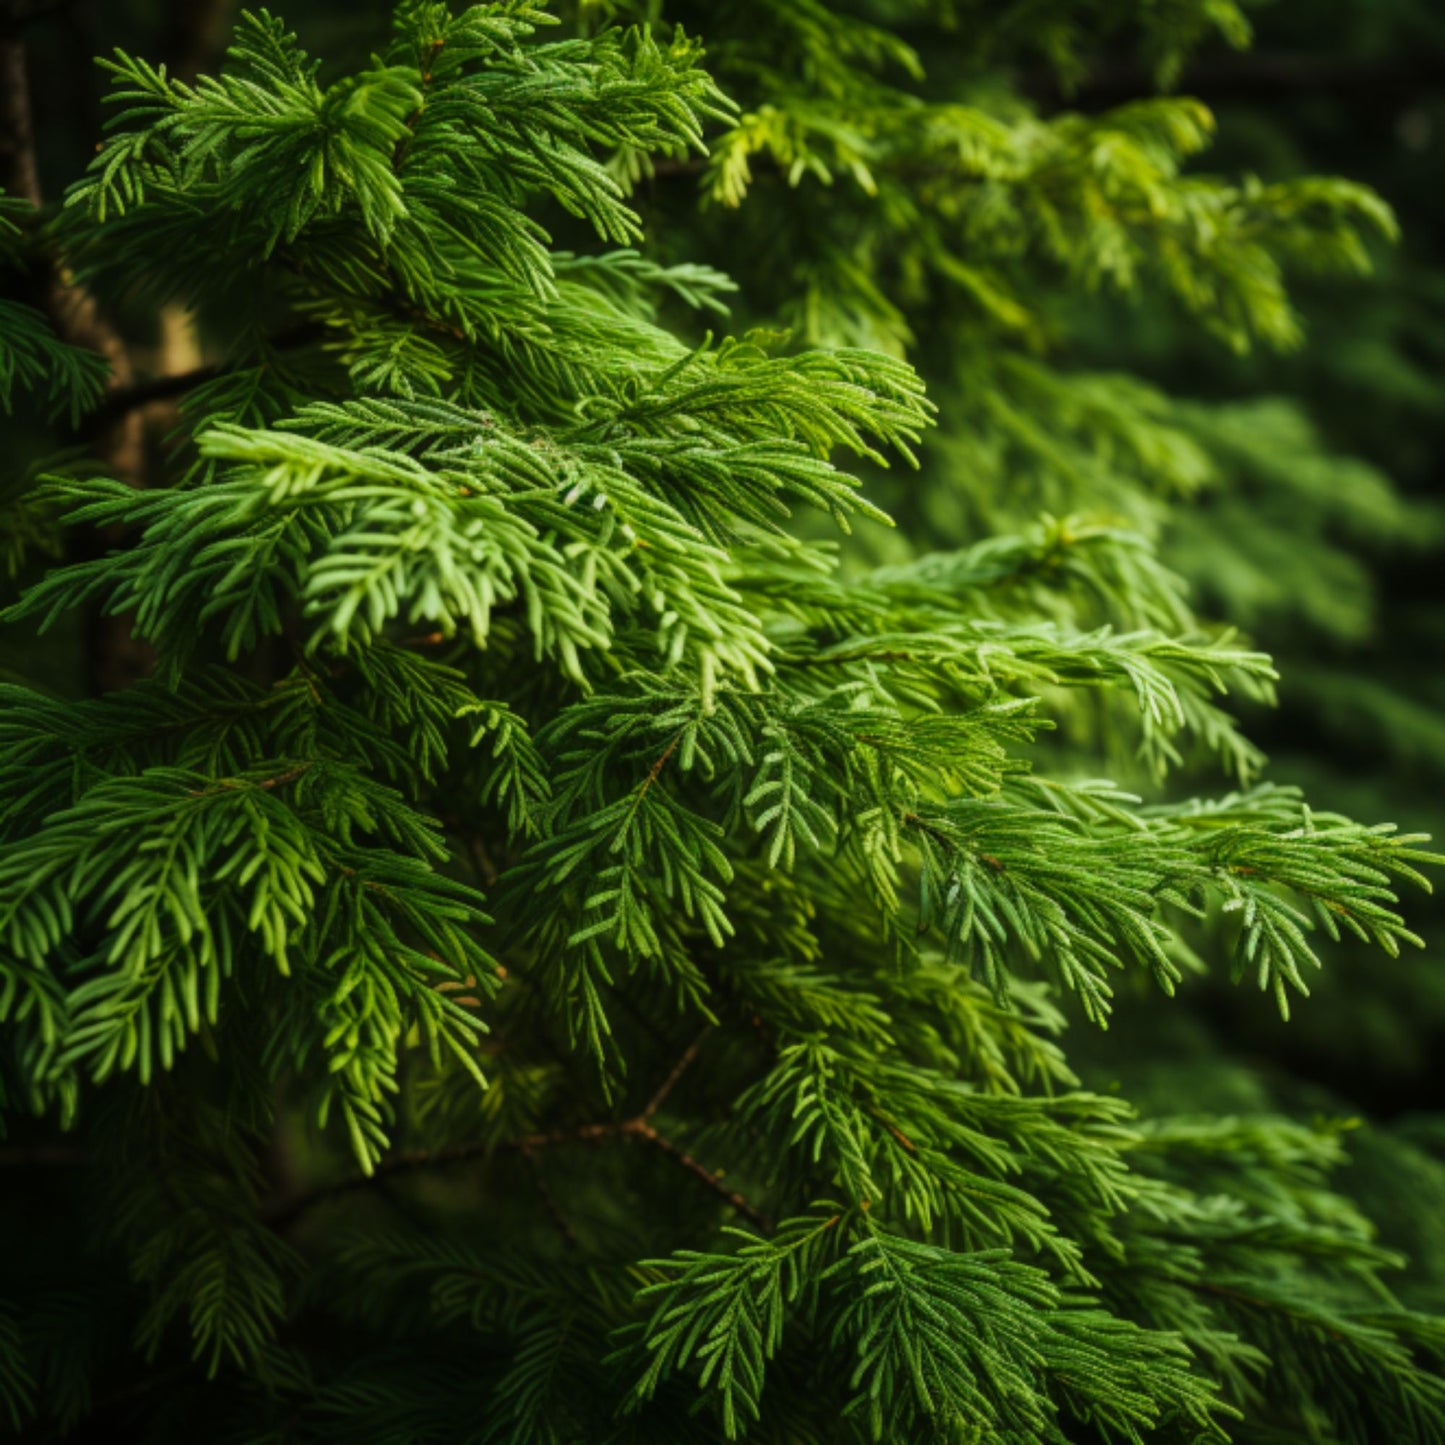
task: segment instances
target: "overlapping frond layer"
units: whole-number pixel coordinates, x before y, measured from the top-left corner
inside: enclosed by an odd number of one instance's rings
[[[0,1100],[20,1150],[58,1151],[66,1174],[0,1321],[0,1406],[21,1429],[196,1419],[247,1440],[579,1441],[1432,1441],[1445,1429],[1444,1326],[1398,1308],[1383,1278],[1398,1262],[1327,1180],[1338,1137],[1281,1120],[1145,1120],[1073,1074],[1057,1038],[1069,1011],[1103,1024],[1117,989],[1176,983],[1215,961],[1287,1004],[1343,933],[1393,955],[1415,939],[1396,894],[1425,881],[1425,840],[1321,810],[1257,777],[1262,761],[1227,711],[1230,697],[1271,698],[1270,659],[1196,612],[1151,539],[1161,499],[1208,483],[1220,439],[1137,382],[1058,371],[1034,355],[1067,291],[1149,286],[1232,343],[1295,340],[1283,275],[1300,258],[1356,266],[1379,203],[1340,182],[1223,185],[1185,172],[1209,118],[1184,100],[1043,118],[1010,101],[918,102],[889,79],[920,75],[895,4],[864,20],[814,1],[721,7],[719,58],[737,76],[792,87],[743,111],[725,98],[675,14],[591,4],[563,32],[537,0],[450,6],[410,0],[369,64],[332,77],[267,10],[246,14],[220,70],[191,83],[117,52],[110,134],[43,239],[96,292],[193,308],[214,348],[146,485],[62,458],[15,488],[9,636],[118,618],[149,664],[134,686],[71,699],[13,680],[0,692]],[[716,268],[644,249],[641,184],[695,166],[710,197],[749,213],[749,181],[852,178],[847,202],[803,214],[801,334],[718,335],[737,288]],[[882,529],[879,474],[893,460],[931,465],[967,446],[1041,505],[967,546],[841,554],[820,530]],[[25,392],[77,418],[98,400],[103,371],[28,312],[0,312],[0,403]],[[901,351],[910,329],[883,289],[902,278],[907,304],[942,287],[976,316],[930,453],[935,408]],[[1213,755],[1240,786],[1211,800],[1149,802],[1072,766],[1115,751],[1156,787],[1189,754]],[[1144,49],[1165,71],[1207,31],[1243,39],[1236,8],[1147,6]],[[1130,6],[1055,6],[1028,39],[1067,72],[1078,26]],[[135,1394],[76,1383],[112,1380],[134,1346],[151,1364]],[[1004,7],[987,42],[1012,53],[1020,7]],[[1100,515],[1104,473],[1134,503]]]

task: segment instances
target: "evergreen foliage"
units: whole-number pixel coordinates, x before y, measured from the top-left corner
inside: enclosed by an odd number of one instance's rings
[[[1335,179],[1229,183],[1185,170],[1211,129],[1197,101],[1152,98],[1101,114],[1037,112],[1000,82],[1021,55],[1077,82],[1088,36],[1133,45],[1165,83],[1204,38],[1248,39],[1234,4],[992,6],[749,0],[723,5],[404,2],[371,59],[332,75],[265,9],[243,15],[220,68],[192,82],[119,51],[106,141],[52,214],[7,200],[4,259],[121,308],[185,307],[219,359],[188,379],[173,428],[140,478],[77,447],[143,400],[34,306],[0,302],[0,405],[53,419],[51,455],[6,482],[7,639],[30,660],[86,631],[144,650],[147,676],[120,690],[48,688],[24,668],[0,690],[0,1089],[7,1157],[34,1185],[3,1206],[16,1239],[0,1321],[0,1406],[22,1438],[431,1441],[1423,1442],[1445,1439],[1445,1321],[1400,1303],[1400,1259],[1331,1177],[1346,1157],[1337,1123],[1138,1112],[1073,1073],[1057,1036],[1107,1023],[1117,994],[1223,971],[1289,1008],[1342,937],[1394,956],[1416,942],[1396,895],[1438,861],[1419,836],[1349,819],[1268,781],[1228,702],[1272,699],[1271,660],[1195,608],[1158,548],[1180,498],[1272,458],[1259,439],[1293,415],[1177,402],[1130,376],[1065,368],[1056,358],[1081,293],[1140,291],[1233,348],[1298,343],[1292,269],[1360,270],[1391,214],[1370,191]],[[908,27],[949,23],[965,94],[930,95]],[[1394,517],[1393,494],[1364,484],[1351,504]],[[1211,789],[1168,792],[1170,778],[1205,761]],[[746,287],[724,275],[721,236],[746,258]]]
[[[1165,523],[1164,554],[1195,581],[1193,596],[1251,629],[1275,657],[1284,679],[1278,711],[1250,720],[1249,732],[1270,752],[1273,773],[1348,806],[1376,809],[1439,833],[1436,679],[1419,661],[1434,651],[1440,559],[1438,365],[1442,347],[1437,168],[1443,32],[1438,14],[1405,0],[1311,16],[1303,6],[1268,7],[1257,14],[1259,55],[1238,62],[1250,83],[1225,86],[1234,63],[1196,67],[1219,119],[1213,165],[1274,176],[1310,168],[1339,169],[1381,188],[1398,212],[1403,242],[1378,251],[1378,275],[1354,284],[1307,278],[1297,290],[1309,327],[1309,344],[1295,352],[1234,360],[1193,344],[1183,327],[1167,335],[1138,314],[1110,340],[1091,323],[1086,349],[1093,364],[1142,366],[1172,389],[1211,401],[1190,407],[1216,460],[1217,481]],[[1359,1109],[1397,1118],[1390,1137],[1361,1142],[1354,1176],[1416,1259],[1408,1286],[1412,1299],[1428,1300],[1439,1284],[1425,1237],[1399,1229],[1400,1206],[1425,1220],[1441,1197],[1415,1141],[1430,1135],[1399,1116],[1442,1107],[1433,1059],[1444,1015],[1436,970],[1381,973],[1362,952],[1342,950],[1300,1027],[1277,1032],[1264,1010],[1234,1010],[1218,992],[1202,990],[1197,1011],[1219,1048],[1281,1065],[1269,1088],[1293,1107]],[[1319,83],[1281,86],[1273,69],[1283,57]],[[1424,937],[1439,937],[1436,901],[1411,915]],[[1319,87],[1337,88],[1341,105],[1320,106]],[[1306,1097],[1321,1084],[1340,1102]],[[1393,1153],[1406,1167],[1382,1168]]]

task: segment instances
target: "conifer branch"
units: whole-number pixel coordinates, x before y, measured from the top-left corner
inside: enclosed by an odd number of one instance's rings
[[[278,1425],[309,1437],[545,1440],[729,1438],[1294,1439],[1300,1423],[1349,1443],[1445,1433],[1445,1323],[1398,1308],[1382,1274],[1399,1263],[1335,1184],[1339,1132],[1266,1117],[1142,1118],[1072,1073],[1059,1036],[1075,1004],[1102,1025],[1122,968],[1173,992],[1187,969],[1223,966],[1290,1005],[1336,947],[1417,945],[1398,896],[1441,863],[1417,837],[1325,812],[1268,783],[1230,708],[1272,699],[1275,664],[1199,613],[1179,575],[1182,499],[1209,493],[1192,526],[1229,526],[1233,561],[1257,540],[1251,488],[1282,467],[1303,557],[1391,511],[1385,482],[1328,460],[1320,442],[1073,363],[1074,295],[1129,293],[1234,347],[1296,344],[1291,268],[1358,271],[1391,215],[1363,188],[1315,178],[1231,182],[1193,168],[1212,118],[1187,99],[1044,116],[997,93],[1023,16],[1030,50],[1066,68],[1118,27],[1166,72],[1208,34],[1245,39],[1235,0],[1008,6],[939,40],[960,58],[930,83],[891,6],[656,0],[653,27],[563,21],[543,0],[398,0],[392,29],[346,74],[317,62],[270,9],[246,10],[222,65],[192,81],[198,47],[173,35],[170,68],[118,51],[107,140],[45,226],[53,316],[0,299],[0,408],[26,415],[14,454],[88,437],[104,467],[70,457],[0,490],[0,566],[25,584],[0,617],[23,670],[25,621],[53,632],[43,676],[63,673],[67,614],[133,619],[157,674],[81,697],[16,681],[0,684],[0,1113],[26,1117],[0,1168],[56,1164],[55,1209],[17,1215],[39,1261],[0,1308],[0,1411],[24,1434],[158,1429],[154,1385],[228,1435]],[[103,324],[70,279],[234,342],[210,365],[187,343],[137,382],[122,345],[105,395]],[[767,290],[742,305],[793,330],[723,334],[735,283],[692,253],[766,235]],[[649,175],[702,175],[704,199],[757,208],[750,219],[664,208],[654,245],[627,193]],[[160,449],[147,476],[124,451],[149,403],[179,398],[188,446]],[[141,1343],[146,1385],[125,1402],[105,1385],[108,1311]],[[1217,758],[1239,790],[1164,803],[1163,778],[1195,755]],[[902,507],[907,533],[887,546],[822,543],[816,526],[886,523],[880,500]],[[0,196],[0,265],[27,261],[33,206]],[[258,316],[283,303],[296,324],[270,341],[235,325],[239,289]],[[578,250],[557,251],[547,228],[563,213]],[[1107,758],[1121,782],[1078,781]],[[939,406],[906,356],[940,378]]]

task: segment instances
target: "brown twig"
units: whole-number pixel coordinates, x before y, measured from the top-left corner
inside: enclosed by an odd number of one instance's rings
[[[769,1228],[767,1218],[748,1201],[656,1128],[650,1120],[698,1054],[704,1034],[690,1044],[641,1113],[627,1120],[594,1122],[568,1130],[541,1132],[506,1141],[468,1141],[432,1150],[416,1150],[397,1153],[380,1162],[371,1174],[353,1176],[288,1200],[279,1201],[262,1213],[265,1223],[280,1231],[318,1204],[367,1188],[401,1174],[447,1167],[499,1152],[517,1152],[529,1160],[543,1149],[580,1143],[595,1143],[618,1138],[637,1138],[655,1147],[761,1229]]]
[[[313,1207],[330,1199],[369,1188],[378,1182],[406,1173],[448,1167],[501,1151],[523,1152],[574,1142],[595,1142],[622,1132],[623,1123],[606,1122],[584,1125],[574,1130],[534,1134],[510,1141],[467,1141],[432,1150],[415,1150],[396,1153],[381,1161],[370,1174],[355,1175],[290,1199],[279,1201],[262,1212],[265,1222],[273,1228],[282,1228]]]
[[[529,1167],[535,1187],[551,1219],[567,1243],[574,1248],[580,1247],[580,1241],[570,1221],[561,1208],[545,1177],[541,1162],[534,1149],[524,1148],[521,1152]]]
[[[655,783],[669,760],[681,742],[685,729],[680,729],[678,733],[674,736],[660,756],[653,762],[647,775],[637,789],[627,816],[629,824],[648,792]]]
[[[713,1173],[647,1123],[641,1122],[630,1131],[643,1138],[674,1160],[739,1213],[746,1217],[760,1229],[766,1230],[770,1227],[767,1218],[747,1201],[741,1194],[728,1188],[719,1175]]]
[[[222,793],[253,788],[264,791],[271,791],[293,782],[316,765],[314,761],[308,760],[291,766],[280,773],[259,779],[249,778],[221,778],[209,787],[187,790],[186,796],[195,798],[213,796]],[[343,868],[342,872],[355,872]]]
[[[684,1051],[652,1097],[644,1107],[639,1117],[643,1121],[650,1121],[669,1096],[684,1073],[695,1060],[703,1042],[711,1031],[710,1026],[705,1028]]]

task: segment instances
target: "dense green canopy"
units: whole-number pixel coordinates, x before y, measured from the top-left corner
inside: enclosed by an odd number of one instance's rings
[[[1415,986],[1398,955],[1419,940],[1399,899],[1440,862],[1421,835],[1336,812],[1323,737],[1307,791],[1272,776],[1240,721],[1291,684],[1259,643],[1331,638],[1350,680],[1375,606],[1357,539],[1383,549],[1438,536],[1438,512],[1332,437],[1303,362],[1270,387],[1251,358],[1305,342],[1296,282],[1349,296],[1398,225],[1386,201],[1355,180],[1204,172],[1213,114],[1173,89],[1191,56],[1249,43],[1248,15],[1229,0],[957,5],[922,0],[402,4],[375,30],[322,4],[242,12],[223,58],[197,23],[163,66],[129,45],[110,56],[106,138],[63,194],[33,162],[47,18],[1,4],[11,182],[0,223],[6,679],[0,685],[0,1114],[11,1252],[0,1311],[0,1411],[24,1438],[410,1441],[1199,1442],[1372,1445],[1445,1439],[1445,1301],[1429,1253],[1413,1277],[1361,1208],[1404,1177],[1435,1179],[1427,1147],[1385,1132],[1361,1147],[1378,1171],[1341,1177],[1350,1132],[1333,1101],[1239,1067],[1206,1033],[1222,979],[1250,985],[1250,1012],[1308,1013],[1317,970],[1370,958],[1365,1000]],[[1362,716],[1409,716],[1408,677],[1372,677]],[[337,61],[313,60],[290,25],[335,39]]]

